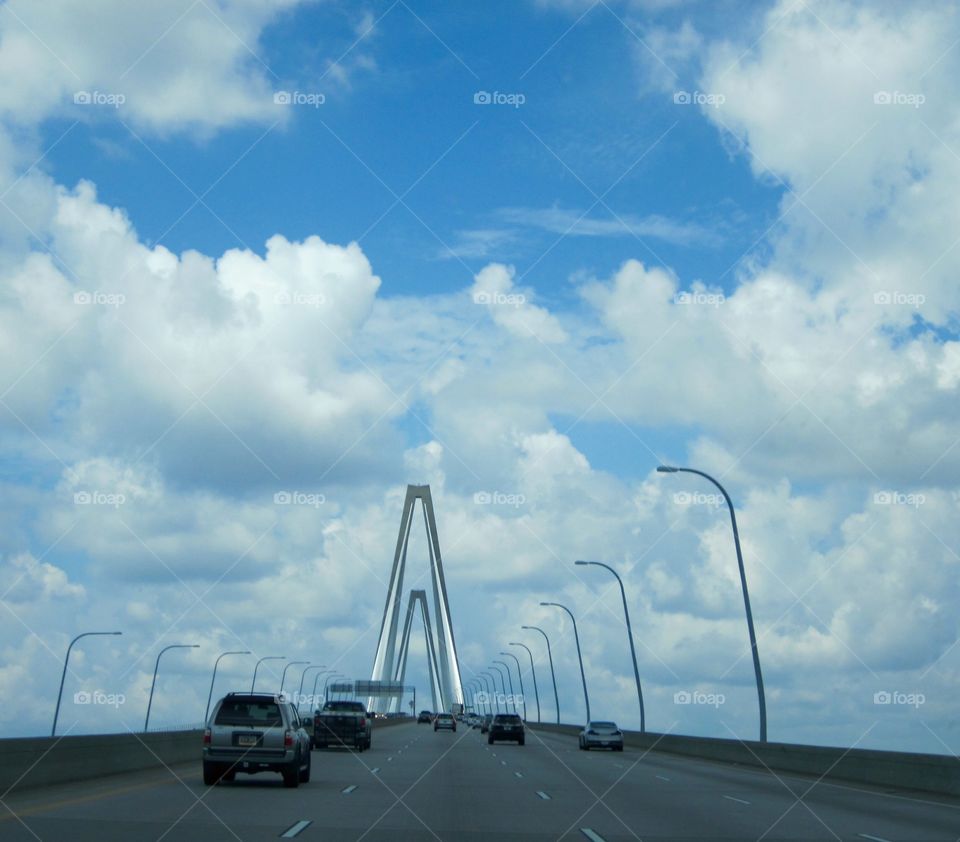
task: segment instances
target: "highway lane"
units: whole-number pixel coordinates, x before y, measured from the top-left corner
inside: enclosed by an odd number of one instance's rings
[[[5,842],[115,840],[262,840],[286,837],[308,840],[600,839],[733,839],[956,840],[960,835],[960,801],[823,783],[797,776],[776,776],[766,772],[628,748],[622,753],[577,751],[575,737],[529,730],[525,747],[508,744],[489,746],[479,732],[461,727],[456,733],[434,732],[430,726],[410,724],[375,730],[373,750],[359,754],[342,750],[314,752],[312,781],[296,790],[283,789],[279,776],[238,777],[237,782],[208,789],[201,784],[199,759],[171,769],[31,791],[4,798],[6,815],[0,816],[0,838]]]

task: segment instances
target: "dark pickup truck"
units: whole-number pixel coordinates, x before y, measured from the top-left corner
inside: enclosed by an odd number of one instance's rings
[[[332,746],[352,747],[360,751],[371,748],[372,734],[372,724],[363,704],[357,701],[328,701],[314,717],[313,744],[314,748],[325,748]]]

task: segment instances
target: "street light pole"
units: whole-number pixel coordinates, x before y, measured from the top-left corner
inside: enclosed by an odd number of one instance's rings
[[[541,721],[541,716],[538,689],[532,652],[525,644],[518,642],[510,642],[509,645],[518,646],[522,647],[528,652],[533,680],[537,710],[537,721],[539,725]]]
[[[588,724],[591,718],[590,713],[590,706],[580,644],[576,622],[573,614],[567,607],[561,604],[552,602],[540,602],[541,606],[551,606],[560,608],[565,611],[571,618],[573,625],[583,686],[585,701],[587,720]]]
[[[160,659],[163,653],[171,649],[188,648],[199,648],[199,644],[176,644],[166,646],[159,652],[156,660],[150,694],[148,701],[148,706],[145,719],[144,732],[147,732],[152,703]]]
[[[527,721],[527,710],[525,692],[522,679],[522,676],[519,659],[511,653],[503,651],[499,654],[513,658],[516,662],[518,671],[518,676],[521,688],[521,698],[523,703],[524,713],[523,719]],[[517,706],[514,703],[515,711]],[[508,676],[510,673],[508,668],[508,670]],[[511,686],[512,684],[512,677],[511,679]]]
[[[728,506],[732,527],[737,557],[754,668],[758,697],[760,720],[760,742],[767,742],[767,724],[765,696],[760,661],[753,620],[738,530],[733,503],[725,488],[714,478],[705,472],[694,469],[669,466],[658,466],[657,471],[663,473],[671,473],[684,472],[699,475],[712,483],[720,490]]]
[[[206,722],[209,716],[209,712],[217,670],[220,660],[224,657],[230,655],[242,655],[251,654],[250,650],[229,651],[221,653],[216,660],[213,670],[207,704],[204,718],[204,722]]]
[[[256,664],[251,685],[251,693],[253,693],[255,689],[255,684],[259,667],[262,662],[269,660],[285,660],[286,656],[266,656],[259,659]]]
[[[495,680],[491,674],[485,672],[480,674],[488,686],[487,690],[488,694],[487,702],[490,714],[493,715],[494,711],[494,702],[496,701]],[[499,712],[499,704],[497,704],[497,712]]]
[[[549,639],[546,633],[541,628],[532,626],[523,625],[521,628],[527,630],[535,630],[539,632],[543,635],[547,645],[548,656],[555,698],[555,703],[557,719],[557,724],[560,725],[560,710],[554,666],[552,659],[552,652]]]
[[[282,673],[282,677],[280,691],[280,695],[282,695],[285,684],[285,679],[287,672],[291,666],[298,665],[308,665],[311,663],[307,661],[291,661],[286,664]]]
[[[614,569],[605,563],[593,561],[583,561],[577,560],[575,565],[590,565],[602,567],[612,573],[617,580],[620,588],[625,615],[628,635],[640,710],[641,722],[640,731],[645,734],[645,711],[640,679],[631,624],[623,582],[621,578]]]
[[[326,665],[311,665],[306,667],[302,673],[300,685],[297,696],[297,707],[298,713],[301,706],[302,706],[303,690],[306,674],[312,669],[321,669]]]
[[[329,701],[328,687],[331,680],[335,678],[345,677],[338,673],[333,672],[325,679],[324,688],[324,697],[325,701]]]
[[[51,733],[52,738],[55,734],[62,697],[63,689],[68,666],[69,658],[74,644],[82,638],[89,636],[114,636],[123,635],[119,630],[112,632],[92,632],[82,633],[73,638],[70,643],[67,650],[57,700]]]
[[[327,669],[319,671],[315,678],[312,695],[313,706],[319,709],[319,705],[317,703],[317,687],[320,677],[325,674],[329,672],[333,672],[333,670]]]
[[[495,674],[499,676],[501,684],[501,690],[504,708],[504,713],[508,712],[507,700],[506,683],[502,670],[492,662],[489,669],[496,670]]]
[[[509,680],[510,690],[510,698],[514,709],[514,713],[517,713],[514,689],[512,682],[512,676],[508,664],[502,661],[494,661],[494,664],[501,664],[505,669]]]

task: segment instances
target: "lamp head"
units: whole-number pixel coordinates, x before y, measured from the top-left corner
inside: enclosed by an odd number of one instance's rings
[[[657,467],[656,471],[662,473],[676,473],[679,469],[675,467],[671,466],[666,466],[662,465]]]

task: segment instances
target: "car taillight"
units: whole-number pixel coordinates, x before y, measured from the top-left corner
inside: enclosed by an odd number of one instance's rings
[[[211,744],[211,728],[206,728],[203,735],[203,745],[207,745]]]
[[[285,733],[284,743],[285,747],[292,747],[294,744],[294,735],[292,731],[288,730]]]
[[[361,728],[362,728],[366,727],[366,719],[362,716],[359,723]]]

